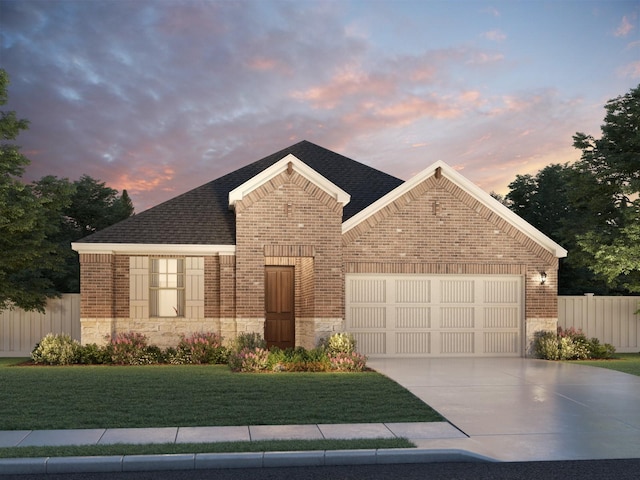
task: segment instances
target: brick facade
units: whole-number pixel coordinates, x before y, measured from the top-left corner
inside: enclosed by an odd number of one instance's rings
[[[81,273],[81,318],[83,343],[103,342],[107,336],[132,330],[147,334],[151,342],[163,347],[176,344],[181,334],[204,330],[217,332],[228,340],[245,331],[264,332],[264,272],[267,265],[287,265],[295,267],[295,295],[296,345],[313,348],[320,337],[345,329],[345,273],[517,275],[524,277],[525,336],[530,339],[537,330],[554,328],[557,321],[557,260],[556,256],[453,182],[439,175],[429,177],[343,234],[343,205],[308,178],[290,169],[279,174],[248,192],[235,203],[235,254],[228,251],[193,254],[186,249],[174,255],[181,258],[199,257],[203,296],[201,306],[191,309],[193,318],[148,318],[148,299],[131,291],[140,279],[145,290],[144,276],[148,270],[143,260],[155,255],[115,253],[80,253]],[[546,284],[540,286],[539,275],[542,270],[547,274]]]

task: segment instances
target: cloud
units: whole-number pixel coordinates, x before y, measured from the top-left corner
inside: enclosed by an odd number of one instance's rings
[[[2,65],[11,77],[8,107],[31,121],[30,129],[17,139],[33,162],[26,175],[28,181],[50,174],[74,179],[86,173],[118,189],[128,189],[138,212],[305,138],[404,179],[440,158],[463,169],[474,181],[493,188],[520,169],[531,169],[568,145],[575,130],[596,130],[603,112],[587,110],[585,104],[549,85],[564,74],[534,78],[524,61],[505,61],[504,53],[468,43],[468,29],[459,38],[439,33],[436,41],[430,41],[416,12],[411,12],[416,31],[402,32],[415,41],[398,42],[387,33],[358,27],[361,17],[348,16],[349,4],[341,2],[261,2],[238,0],[231,2],[86,2],[28,0],[2,3],[0,21]],[[499,29],[485,33],[485,37],[496,42],[507,38]],[[631,63],[619,75],[637,76],[638,65]],[[403,18],[399,2],[394,19]],[[373,6],[367,14],[377,14]]]
[[[615,31],[613,36],[620,37],[625,37],[635,28],[631,20],[635,19],[635,15],[629,16],[624,15],[618,27]]]
[[[483,37],[489,40],[497,42],[501,42],[505,40],[508,36],[499,30],[492,30],[482,34]]]
[[[640,78],[640,61],[636,61],[628,64],[618,69],[618,75],[625,78],[630,78],[635,79]]]

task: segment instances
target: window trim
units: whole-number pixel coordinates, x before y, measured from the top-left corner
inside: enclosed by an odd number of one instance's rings
[[[186,313],[186,261],[184,257],[149,257],[149,318],[184,318]],[[176,310],[176,315],[160,315],[160,306],[159,299],[161,291],[172,291],[176,292],[177,300],[177,306],[172,307]],[[159,275],[176,275],[175,282],[176,286],[161,286]],[[159,262],[166,262],[170,260],[177,260],[176,273],[169,272],[168,265],[163,273]],[[153,271],[156,264],[158,271]]]

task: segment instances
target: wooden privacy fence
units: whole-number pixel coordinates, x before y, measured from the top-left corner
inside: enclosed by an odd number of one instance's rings
[[[38,312],[26,312],[20,309],[0,311],[0,357],[28,357],[36,344],[48,333],[63,333],[71,335],[72,339],[80,340],[80,294],[65,294],[60,298],[50,299],[47,303],[45,315]]]
[[[582,296],[558,296],[558,325],[564,328],[572,328],[581,329],[586,336],[598,338],[600,342],[612,344],[619,353],[640,352],[640,315],[634,313],[640,308],[640,297],[600,296],[586,295]]]

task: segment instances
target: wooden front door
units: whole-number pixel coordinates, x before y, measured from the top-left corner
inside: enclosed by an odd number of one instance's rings
[[[285,349],[295,346],[295,311],[294,288],[294,267],[286,266],[266,266],[265,271],[265,310],[266,314],[265,325],[265,338],[268,347],[275,346]]]

